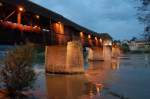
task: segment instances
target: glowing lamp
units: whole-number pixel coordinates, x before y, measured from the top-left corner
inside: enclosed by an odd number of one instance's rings
[[[34,16],[38,19],[41,17],[38,15]]]
[[[97,40],[97,37],[95,37],[95,40]]]
[[[61,24],[60,20],[58,23],[59,24]]]
[[[36,25],[32,28],[37,28],[39,26]]]
[[[99,41],[102,42],[102,39],[100,37]]]
[[[20,12],[23,12],[24,10],[24,8],[22,7],[20,7],[18,8]]]
[[[91,37],[91,35],[88,35],[89,40]]]
[[[83,32],[80,32],[80,37],[83,37]]]
[[[112,43],[113,42],[109,42],[108,46],[109,44],[111,47]]]

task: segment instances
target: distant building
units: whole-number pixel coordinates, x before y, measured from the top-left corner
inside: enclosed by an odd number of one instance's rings
[[[130,43],[128,43],[130,51],[144,51],[150,47],[150,43],[146,41],[142,40],[137,40],[133,41],[130,41]]]

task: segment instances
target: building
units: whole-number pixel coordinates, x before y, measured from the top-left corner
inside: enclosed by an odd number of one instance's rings
[[[150,45],[150,43],[146,41],[142,40],[137,40],[133,41],[130,41],[129,46],[130,51],[145,51],[149,49]]]

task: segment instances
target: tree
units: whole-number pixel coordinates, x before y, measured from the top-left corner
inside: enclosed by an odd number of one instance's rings
[[[150,0],[139,0],[141,4],[138,8],[139,14],[138,12],[138,17],[139,21],[143,23],[145,27],[144,32],[144,36],[146,40],[150,41]]]
[[[121,46],[122,51],[125,53],[129,52],[129,45],[127,43],[123,43]]]
[[[129,41],[136,41],[137,39],[138,38],[134,37]]]
[[[8,92],[8,95],[12,95],[14,96],[21,92],[22,91],[26,90],[30,88],[32,88],[33,82],[34,82],[36,78],[35,73],[33,69],[32,62],[33,64],[35,54],[34,47],[32,44],[27,44],[25,45],[17,46],[13,49],[9,50],[8,51],[4,60],[4,62],[2,66],[1,67],[0,74],[1,82],[4,83],[4,88],[6,88]]]

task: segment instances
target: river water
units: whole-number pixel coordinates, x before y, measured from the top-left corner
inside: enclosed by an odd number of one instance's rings
[[[43,99],[150,99],[150,55],[146,54],[127,54],[129,55],[125,55],[121,58],[117,59],[112,59],[112,61],[108,61],[104,62],[103,61],[99,62],[100,61],[86,63],[86,67],[85,74],[79,75],[45,75],[44,69],[44,65],[40,65],[35,68],[36,71],[40,72],[40,74],[36,83],[38,87],[36,88],[40,91],[35,95]]]
[[[34,94],[35,95],[37,99],[150,99],[150,55],[148,54],[127,54],[117,59],[112,59],[112,61],[105,61],[85,62],[85,74],[75,75],[63,75],[45,74],[45,70],[44,63],[39,63],[34,66],[35,71],[39,74],[38,75],[35,85],[35,89]],[[3,54],[3,51],[1,51],[0,55],[2,58]]]

